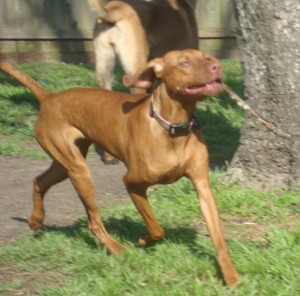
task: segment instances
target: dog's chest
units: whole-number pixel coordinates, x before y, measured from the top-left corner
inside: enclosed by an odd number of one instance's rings
[[[154,148],[145,146],[143,150],[133,156],[128,167],[128,176],[132,177],[133,181],[140,182],[145,182],[150,184],[161,183],[171,183],[183,176],[185,170],[186,158],[186,154],[183,148],[179,149],[170,149],[170,147],[166,147],[158,145]]]

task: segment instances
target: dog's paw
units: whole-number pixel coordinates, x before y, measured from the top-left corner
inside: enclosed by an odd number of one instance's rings
[[[164,233],[161,235],[157,237],[153,238],[151,237],[149,233],[144,233],[146,234],[143,234],[140,238],[138,242],[139,246],[146,248],[163,239],[164,235]]]
[[[39,221],[42,219],[37,219],[33,217],[30,217],[32,218],[28,219],[28,224],[31,230],[33,230],[35,232],[41,229],[42,225],[42,221]]]
[[[106,243],[106,246],[110,253],[113,255],[121,254],[122,253],[126,250],[122,245],[111,239],[112,240],[108,240],[110,241]]]
[[[112,159],[103,159],[103,163],[106,165],[115,165],[119,163],[119,160],[115,158],[110,158]]]
[[[119,163],[119,160],[110,154],[104,151],[104,153],[103,153],[101,158],[104,164],[109,165],[114,165]]]

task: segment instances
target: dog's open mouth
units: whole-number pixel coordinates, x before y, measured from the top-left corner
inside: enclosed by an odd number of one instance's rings
[[[212,95],[216,95],[221,91],[222,87],[222,83],[220,79],[218,79],[204,84],[192,85],[187,86],[185,89],[186,93],[192,95],[202,94],[212,96]]]

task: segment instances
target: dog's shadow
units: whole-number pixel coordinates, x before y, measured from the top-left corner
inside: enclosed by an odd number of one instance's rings
[[[195,257],[202,258],[207,258],[213,263],[219,278],[222,278],[221,271],[217,262],[213,251],[199,248],[196,243],[196,237],[200,234],[194,229],[187,226],[177,226],[175,227],[164,227],[166,234],[167,241],[163,240],[157,244],[164,243],[171,244],[186,245],[189,250]],[[41,230],[33,234],[36,239],[42,238],[47,233],[52,233],[59,234],[71,239],[78,239],[83,240],[90,249],[98,249],[100,245],[96,238],[92,235],[91,231],[87,229],[87,219],[85,218],[78,219],[74,224],[66,226],[44,225]],[[145,226],[142,221],[140,222],[135,221],[126,216],[119,218],[111,217],[105,220],[105,225],[107,230],[113,237],[116,236],[121,243],[127,241],[138,247],[137,243],[139,238],[146,230]],[[155,253],[156,249],[155,246],[143,249],[145,253]],[[26,219],[13,217],[13,219],[23,223],[27,223]]]
[[[121,218],[117,218],[111,217],[105,220],[105,226],[108,232],[114,237],[118,237],[118,241],[124,242],[128,241],[137,246],[137,243],[140,237],[146,230],[146,228],[142,221],[138,222],[133,220],[125,216]],[[67,226],[43,225],[42,230],[37,232],[35,235],[36,238],[40,238],[45,234],[49,232],[57,233],[70,238],[79,238],[85,241],[89,248],[94,249],[99,248],[99,243],[96,238],[92,235],[91,231],[87,229],[87,222],[86,218],[81,218],[71,225]],[[213,260],[215,259],[214,254],[210,254],[203,250],[199,250],[196,243],[196,238],[199,234],[196,230],[191,227],[185,226],[178,226],[174,227],[163,227],[166,233],[167,243],[172,244],[182,244],[187,246],[191,252],[200,257],[205,256]],[[155,251],[155,248],[149,248],[143,249],[148,251],[147,252]],[[163,239],[160,243],[164,243]]]
[[[112,236],[117,236],[119,240],[124,242],[128,241],[136,245],[141,234],[145,233],[146,228],[142,221],[140,222],[135,221],[126,216],[125,216],[121,218],[117,218],[111,217],[106,219],[104,223],[107,230]],[[71,225],[66,226],[48,225],[47,224],[43,225],[41,231],[35,232],[35,237],[38,238],[49,232],[58,233],[70,238],[79,237],[83,239],[87,244],[91,248],[99,248],[99,244],[96,238],[92,235],[91,231],[87,229],[87,222],[86,218],[81,218]],[[173,243],[185,244],[189,246],[192,245],[196,238],[197,232],[193,229],[189,227],[182,227],[164,227],[167,236],[169,241]],[[13,218],[15,219],[20,221],[18,218]]]

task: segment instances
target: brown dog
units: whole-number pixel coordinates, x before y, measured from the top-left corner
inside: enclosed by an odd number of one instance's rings
[[[51,93],[40,86],[31,78],[3,62],[0,65],[2,69],[10,74],[30,89],[40,102],[40,110],[35,130],[37,140],[53,159],[51,167],[35,179],[33,196],[34,204],[33,210],[29,223],[32,229],[40,229],[45,214],[43,204],[44,195],[51,186],[69,177],[84,205],[88,216],[88,226],[103,245],[112,253],[122,252],[124,248],[109,236],[99,216],[91,174],[85,159],[90,143],[95,143],[125,163],[129,172],[123,178],[128,192],[146,224],[147,232],[139,240],[140,246],[149,246],[164,237],[164,231],[158,223],[148,201],[146,193],[148,187],[154,184],[172,183],[183,176],[190,178],[195,186],[203,214],[216,251],[218,259],[226,284],[236,283],[239,277],[232,264],[221,229],[215,200],[209,185],[208,174],[208,154],[204,141],[193,117],[197,101],[200,101],[209,96],[217,95],[221,89],[222,68],[216,59],[193,49],[169,52],[162,58],[158,58],[149,62],[141,73],[134,77],[124,76],[124,83],[129,86],[148,88],[157,79],[152,95],[119,93],[101,89],[74,88],[57,93]]]

